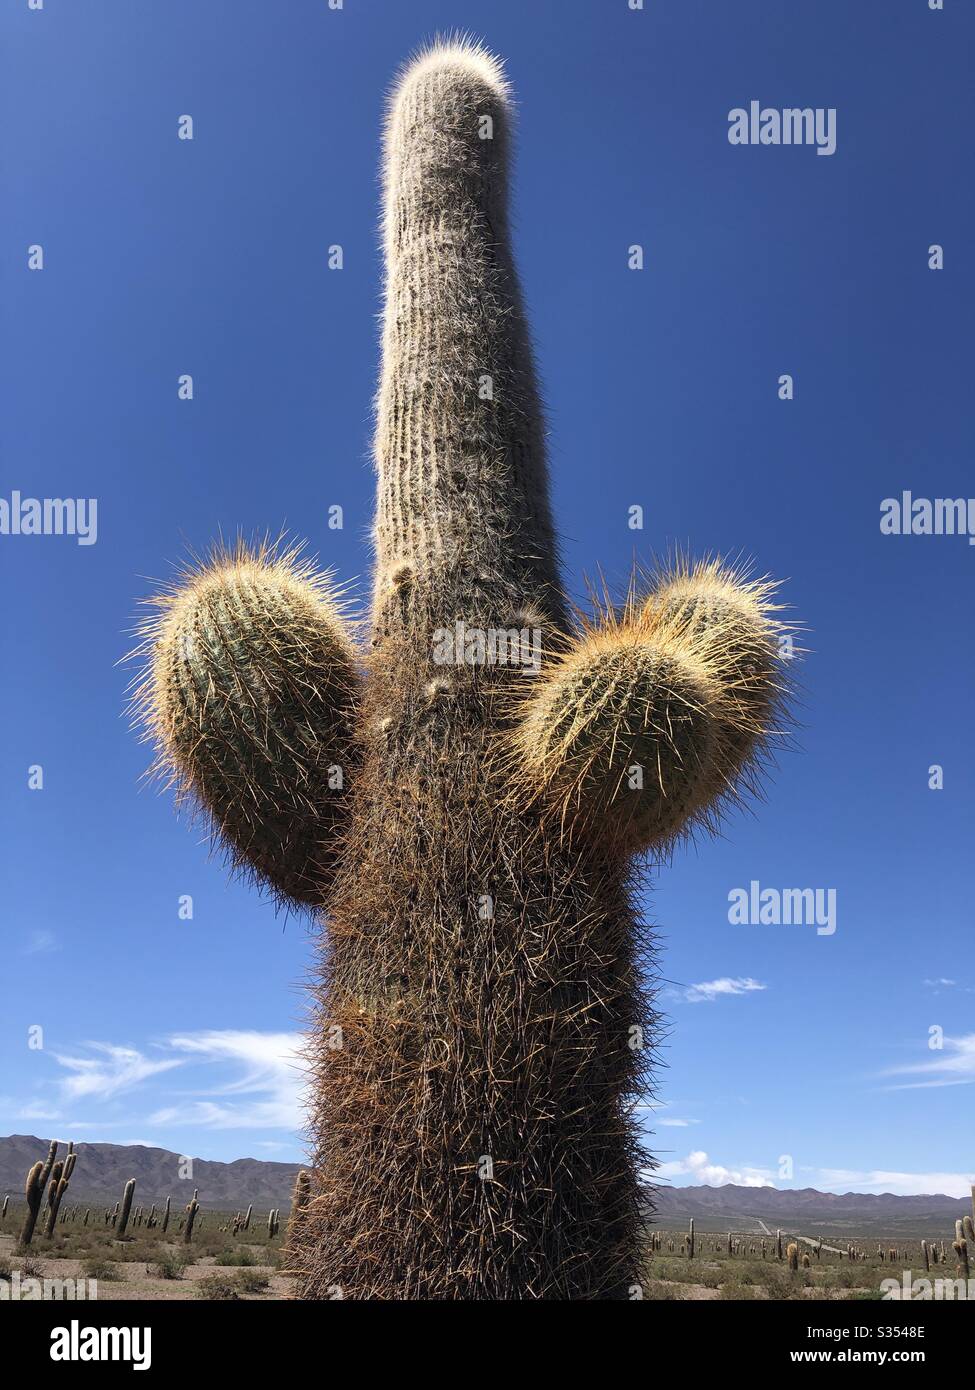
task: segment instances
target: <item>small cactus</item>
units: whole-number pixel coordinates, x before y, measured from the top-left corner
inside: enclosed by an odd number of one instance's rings
[[[809,1269],[811,1266],[811,1262],[810,1255],[806,1252],[804,1252],[801,1257],[801,1264],[803,1269]]]
[[[797,1272],[799,1267],[799,1255],[797,1243],[791,1242],[788,1243],[786,1252],[789,1268],[792,1273]]]
[[[121,1240],[125,1237],[130,1215],[135,1185],[135,1179],[129,1179],[125,1186],[120,1210],[116,1226],[117,1239]]]

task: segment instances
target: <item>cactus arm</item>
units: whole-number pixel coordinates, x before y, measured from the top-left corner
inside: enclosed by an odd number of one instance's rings
[[[660,852],[699,824],[712,825],[722,804],[752,784],[766,746],[781,719],[783,687],[777,656],[780,623],[767,581],[749,582],[734,570],[714,561],[690,568],[680,564],[642,599],[632,593],[621,614],[608,609],[550,662],[518,710],[511,737],[510,770],[515,801],[536,800],[571,835],[608,840],[627,853]]]
[[[239,545],[233,552],[218,552],[153,601],[157,611],[143,627],[142,654],[148,659],[133,700],[134,714],[157,749],[156,771],[202,809],[216,837],[222,841],[234,868],[252,874],[288,903],[320,905],[347,805],[348,780],[353,764],[352,715],[357,682],[356,659],[333,584],[291,553]]]

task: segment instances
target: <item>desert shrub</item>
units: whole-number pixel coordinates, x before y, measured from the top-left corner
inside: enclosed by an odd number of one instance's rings
[[[203,1277],[198,1283],[196,1289],[196,1297],[208,1300],[231,1300],[239,1298],[241,1294],[241,1290],[234,1278],[227,1274],[215,1273]]]
[[[95,1256],[85,1260],[83,1264],[83,1273],[89,1279],[110,1282],[121,1281],[123,1277],[115,1263],[100,1256]]]
[[[670,1284],[663,1283],[658,1280],[650,1280],[643,1284],[643,1299],[653,1301],[681,1301],[684,1297],[680,1289]]]
[[[245,1294],[255,1294],[265,1292],[268,1287],[268,1275],[248,1268],[237,1274],[236,1280],[241,1292]]]
[[[247,1267],[254,1266],[258,1262],[247,1248],[242,1247],[235,1250],[219,1252],[214,1261],[216,1265],[224,1267]]]
[[[150,1277],[171,1280],[181,1279],[190,1261],[181,1251],[163,1251],[157,1258],[155,1262],[147,1265],[147,1273]]]

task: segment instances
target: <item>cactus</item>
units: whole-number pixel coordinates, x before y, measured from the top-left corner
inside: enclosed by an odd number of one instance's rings
[[[801,1260],[801,1265],[803,1269],[809,1269],[811,1266],[811,1258],[807,1251],[802,1253]]]
[[[955,1237],[952,1248],[957,1256],[959,1272],[966,1281],[970,1278],[970,1265],[964,1224],[962,1220],[957,1220],[955,1224]]]
[[[9,1201],[9,1194],[5,1194],[0,1211],[0,1221],[5,1222],[8,1213]]]
[[[687,1252],[688,1258],[694,1258],[695,1252],[695,1234],[694,1219],[690,1217],[689,1224],[687,1246]]]
[[[798,1271],[799,1265],[799,1255],[797,1243],[791,1242],[787,1246],[786,1254],[790,1271],[794,1273]]]
[[[171,1197],[167,1195],[161,1226],[161,1231],[164,1235],[168,1228],[171,1212]]]
[[[129,1179],[125,1185],[123,1192],[123,1196],[116,1226],[116,1237],[120,1240],[125,1237],[130,1215],[135,1185],[135,1179]]]
[[[671,846],[751,787],[781,704],[774,588],[719,563],[677,563],[656,578],[639,577],[620,607],[599,598],[592,617],[574,621],[561,585],[544,456],[543,421],[508,233],[507,171],[512,105],[499,62],[475,44],[439,44],[408,67],[391,101],[385,145],[386,302],[375,449],[378,477],[371,643],[364,670],[344,618],[341,591],[288,548],[238,544],[194,565],[160,596],[145,628],[135,706],[163,774],[204,813],[236,869],[255,876],[280,899],[327,915],[310,1049],[314,1078],[314,1187],[288,1249],[297,1297],[457,1299],[626,1298],[642,1256],[644,1155],[631,1110],[646,1087],[656,1024],[641,984],[642,931],[628,896],[635,854],[664,858]],[[540,666],[533,682],[522,675],[529,652]]]
[[[246,1211],[241,1228],[245,1231],[249,1231],[252,1214],[252,1204],[249,1204]]]
[[[69,1143],[66,1157],[63,1164],[54,1163],[48,1195],[49,1211],[45,1234],[49,1237],[53,1235],[61,1203],[67,1188],[78,1157],[74,1151],[73,1143]]]
[[[188,1244],[191,1242],[194,1224],[196,1216],[200,1209],[197,1199],[199,1190],[195,1189],[191,1200],[185,1207],[186,1217],[182,1235],[183,1243]]]
[[[26,1179],[25,1192],[27,1204],[27,1211],[20,1238],[20,1246],[27,1246],[31,1243],[40,1209],[50,1176],[55,1164],[58,1145],[57,1140],[51,1140],[46,1160],[35,1163],[29,1171]]]

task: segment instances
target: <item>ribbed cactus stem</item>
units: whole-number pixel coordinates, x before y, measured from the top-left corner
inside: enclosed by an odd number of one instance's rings
[[[799,1267],[799,1256],[798,1245],[791,1241],[787,1246],[786,1254],[790,1272],[797,1272]]]
[[[688,1258],[694,1258],[695,1252],[695,1232],[694,1219],[690,1218],[689,1222],[688,1237]]]
[[[168,1228],[171,1212],[171,1196],[167,1196],[165,1204],[163,1216],[161,1224],[161,1231],[165,1234]]]
[[[526,598],[561,611],[538,395],[508,231],[508,190],[512,108],[500,65],[483,51],[454,49],[420,59],[404,77],[390,107],[385,146],[385,207],[386,297],[375,451],[379,473],[376,526],[377,565],[373,623],[378,638],[407,629],[429,643],[431,626],[443,626],[485,604],[499,622]]]
[[[125,1185],[118,1218],[116,1225],[116,1233],[118,1240],[125,1237],[129,1220],[136,1183],[136,1179],[129,1179]]]

